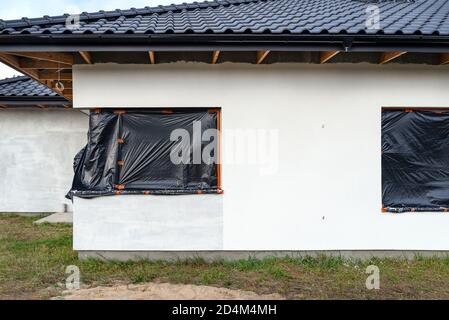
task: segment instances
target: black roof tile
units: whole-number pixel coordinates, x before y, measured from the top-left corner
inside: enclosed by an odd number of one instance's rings
[[[28,77],[24,76],[17,77],[9,78],[0,80],[0,98],[11,97],[23,97],[56,98],[61,98],[61,96],[46,86]]]
[[[84,34],[146,34],[150,33],[161,34],[172,32],[177,34],[186,33],[219,33],[230,32],[239,33],[243,32],[262,33],[266,32],[275,33],[290,32],[294,34],[309,33],[313,34],[326,33],[335,34],[342,33],[357,34],[364,33],[445,35],[449,35],[449,0],[284,0],[216,0],[212,1],[134,9],[84,13],[80,14],[80,28],[76,30],[66,29],[65,24],[68,15],[30,19],[26,18],[9,21],[0,20],[0,34],[40,34],[44,33],[57,34],[65,33]],[[380,30],[371,30],[366,27],[367,7],[374,4],[380,8]]]

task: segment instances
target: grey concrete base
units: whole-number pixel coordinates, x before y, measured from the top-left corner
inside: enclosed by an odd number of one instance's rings
[[[208,262],[220,260],[230,261],[245,260],[250,258],[261,259],[272,257],[282,258],[289,257],[293,258],[316,257],[324,256],[333,257],[339,257],[350,260],[368,260],[372,258],[392,258],[412,260],[418,257],[435,257],[442,258],[449,257],[449,251],[275,251],[250,251],[246,252],[240,251],[224,251],[220,252],[216,251],[190,252],[153,252],[147,251],[141,252],[95,251],[80,251],[79,256],[80,260],[92,259],[96,259],[108,261],[137,261],[141,260],[158,261],[173,261],[186,260],[200,258]]]
[[[61,223],[68,224],[73,224],[73,213],[56,213],[36,221],[35,220],[34,224],[42,224],[46,223],[55,224]]]
[[[46,213],[40,212],[0,212],[0,216],[12,216],[29,217],[36,217],[41,216]]]

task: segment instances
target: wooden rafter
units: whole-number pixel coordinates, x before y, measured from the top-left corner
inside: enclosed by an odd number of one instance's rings
[[[70,88],[72,87],[72,81],[70,80],[71,81],[64,80],[60,80],[60,82],[67,88],[65,89]],[[44,80],[46,85],[52,88],[55,86],[54,80]]]
[[[69,87],[64,86],[64,91],[62,92],[59,91],[58,88],[57,89],[54,85],[50,88],[52,88],[52,90],[56,91],[56,92],[65,96],[66,95],[73,95],[73,88],[71,86]]]
[[[33,52],[14,52],[13,55],[23,57],[40,60],[43,60],[55,62],[63,64],[72,65],[74,64],[74,57],[72,54],[64,53],[55,53]]]
[[[16,56],[4,53],[0,53],[0,61],[12,68],[18,71],[23,73],[28,76],[36,80],[39,80],[37,71],[36,70],[32,70],[22,69],[20,65],[20,59]]]
[[[213,51],[212,56],[212,60],[211,64],[216,64],[218,60],[220,55],[220,51],[216,50],[218,51]]]
[[[42,60],[37,60],[26,58],[20,58],[19,61],[19,67],[22,69],[28,69],[32,70],[35,69],[71,69],[71,66],[63,64],[59,64],[55,62],[48,61]]]
[[[340,51],[327,51],[325,52],[321,52],[320,57],[320,64],[324,64],[340,53]]]
[[[449,64],[449,53],[445,53],[441,54],[440,60],[440,64],[445,65],[445,64]]]
[[[40,59],[43,57],[42,53],[36,53],[36,57],[39,56],[39,58],[33,58],[34,53],[22,53],[18,54],[6,53],[0,53],[0,61],[20,72],[28,76],[54,90],[56,90],[56,81],[59,80],[64,84],[64,91],[59,93],[67,99],[71,100],[73,96],[72,81],[72,72],[66,69],[71,69],[72,66],[64,63]],[[58,55],[54,53],[49,53],[53,57],[45,56],[46,59],[54,59]],[[72,56],[68,54],[64,54],[62,55]]]
[[[150,64],[154,64],[156,63],[155,56],[155,52],[153,51],[149,51],[149,56]]]
[[[93,62],[92,57],[90,53],[86,51],[80,51],[79,53],[81,57],[82,57],[86,64],[93,64]]]
[[[45,70],[46,71],[42,71],[38,72],[38,76],[40,80],[59,80],[72,81],[72,73],[67,71],[63,71],[59,72],[55,71],[51,71]]]
[[[267,51],[258,51],[257,54],[256,64],[261,64],[266,58],[270,52],[270,50],[265,50]]]
[[[381,58],[380,59],[379,64],[385,64],[392,61],[405,54],[407,52],[403,52],[397,51],[395,52],[386,52],[381,54]]]

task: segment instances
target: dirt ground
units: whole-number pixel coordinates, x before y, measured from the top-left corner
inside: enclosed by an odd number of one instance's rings
[[[99,287],[68,291],[65,291],[62,296],[53,299],[58,300],[285,300],[280,294],[260,295],[255,293],[246,291],[225,289],[206,286],[182,285],[155,283],[137,285],[120,285],[109,287]]]

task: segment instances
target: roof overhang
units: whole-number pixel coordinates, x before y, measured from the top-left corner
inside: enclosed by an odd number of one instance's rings
[[[284,51],[315,51],[342,50],[348,52],[372,52],[399,51],[433,53],[442,53],[449,52],[449,36],[399,35],[355,35],[341,34],[337,35],[321,34],[306,35],[282,34],[189,34],[136,35],[132,34],[114,35],[103,34],[99,35],[85,35],[62,34],[60,35],[0,35],[0,52],[21,51],[52,52],[102,51],[121,52],[160,51],[208,51],[212,50],[231,51],[256,51],[261,50]]]
[[[30,106],[39,104],[49,106],[54,106],[69,105],[70,103],[68,100],[61,97],[50,98],[46,97],[10,97],[0,96],[0,105],[12,105],[10,106],[19,105],[30,105]]]
[[[58,83],[62,83],[65,90],[57,92],[69,101],[73,98],[72,70],[73,64],[89,64],[106,62],[152,64],[179,61],[199,61],[214,64],[227,61],[259,64],[277,62],[299,62],[295,59],[286,61],[278,55],[286,56],[313,55],[311,59],[302,62],[320,64],[338,62],[365,62],[383,64],[394,62],[417,63],[426,63],[444,65],[449,64],[449,36],[399,35],[358,35],[340,34],[336,35],[322,34],[297,35],[293,34],[160,34],[138,35],[134,34],[112,35],[105,34],[97,35],[93,34],[30,35],[0,35],[0,61],[55,90]],[[226,55],[231,55],[236,53],[246,56],[239,60],[227,59]],[[279,57],[270,62],[270,57],[275,55]],[[366,55],[361,59],[356,56]],[[432,56],[429,63],[428,55]]]
[[[39,108],[43,109],[50,108],[71,108],[71,102],[61,97],[32,97],[34,96],[26,97],[16,97],[0,96],[0,109],[4,109],[33,108]]]

